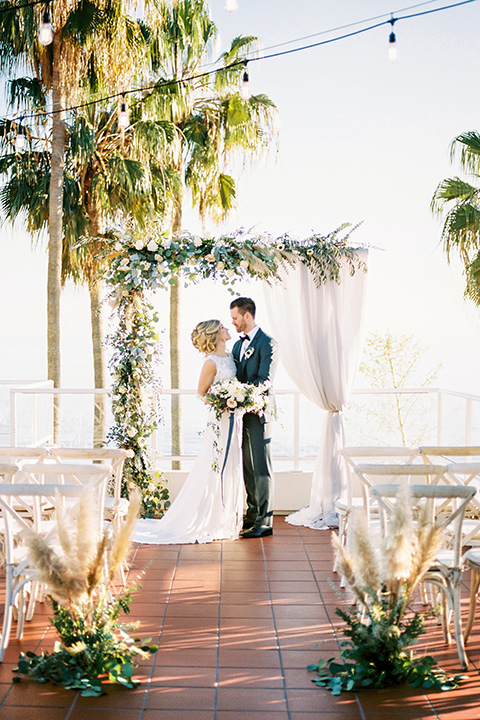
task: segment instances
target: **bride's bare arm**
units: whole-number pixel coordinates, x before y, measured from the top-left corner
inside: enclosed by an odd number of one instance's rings
[[[216,365],[214,360],[207,359],[204,364],[202,368],[198,384],[197,392],[201,395],[207,392],[210,388],[213,382],[216,372]]]

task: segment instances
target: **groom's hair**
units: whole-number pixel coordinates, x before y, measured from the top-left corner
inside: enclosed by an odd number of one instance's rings
[[[248,311],[255,319],[256,307],[255,302],[251,298],[245,297],[239,297],[230,302],[230,309],[238,308],[239,312],[243,315]]]

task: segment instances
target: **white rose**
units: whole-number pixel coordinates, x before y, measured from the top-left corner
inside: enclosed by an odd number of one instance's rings
[[[154,492],[156,489],[156,485],[154,483],[150,483],[148,486],[148,491],[150,492]]]
[[[237,401],[233,398],[229,397],[231,398],[228,398],[226,403],[229,408],[234,409],[237,407]]]
[[[194,244],[196,247],[200,247],[201,246],[203,241],[202,238],[200,238],[196,237],[194,240]]]
[[[139,239],[135,242],[134,248],[138,250],[142,250],[144,246],[144,244],[143,240]]]
[[[132,438],[136,436],[137,434],[137,429],[132,426],[131,425],[128,429],[127,427],[127,435]]]
[[[120,252],[123,248],[122,243],[118,242],[116,242],[114,247],[117,252]]]
[[[220,270],[224,269],[225,267],[225,266],[224,262],[221,261],[217,263],[217,269]]]
[[[154,252],[158,249],[158,245],[156,241],[152,239],[147,245],[147,250]]]
[[[162,256],[159,254],[155,254],[154,259],[158,261],[161,261],[162,260]]]
[[[206,260],[210,262],[216,262],[216,259],[213,253],[211,253],[206,256]]]
[[[122,385],[121,387],[120,385],[118,389],[119,393],[123,394],[127,392],[127,388],[126,387]]]
[[[249,264],[247,260],[243,260],[240,262],[240,266],[244,268],[248,268]]]
[[[228,269],[226,272],[227,277],[232,277],[235,273],[233,269]]]

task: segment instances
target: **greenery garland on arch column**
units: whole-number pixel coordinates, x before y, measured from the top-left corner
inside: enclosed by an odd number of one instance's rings
[[[143,516],[160,517],[168,505],[168,492],[152,469],[148,453],[148,439],[156,428],[158,410],[148,403],[153,391],[159,388],[155,365],[159,350],[155,325],[158,319],[146,293],[169,285],[175,275],[186,285],[210,278],[220,280],[234,295],[234,286],[239,280],[254,277],[271,282],[279,279],[279,268],[301,262],[309,268],[318,286],[329,280],[339,282],[341,268],[347,263],[353,275],[358,268],[365,269],[365,265],[348,241],[355,227],[345,224],[326,236],[315,234],[301,241],[288,235],[276,238],[266,235],[254,235],[243,230],[216,238],[204,238],[184,233],[174,238],[168,237],[159,224],[153,223],[145,231],[114,232],[108,244],[108,268],[103,276],[111,287],[110,299],[118,314],[117,329],[108,339],[113,351],[111,365],[113,380],[111,395],[114,424],[108,436],[118,447],[133,449],[134,457],[125,463],[125,493],[129,485],[137,485],[143,494]]]

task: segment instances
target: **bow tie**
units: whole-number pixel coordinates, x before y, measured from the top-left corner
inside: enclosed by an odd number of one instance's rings
[[[245,335],[241,337],[241,342],[243,343],[245,341],[250,341],[250,337],[247,335]]]

